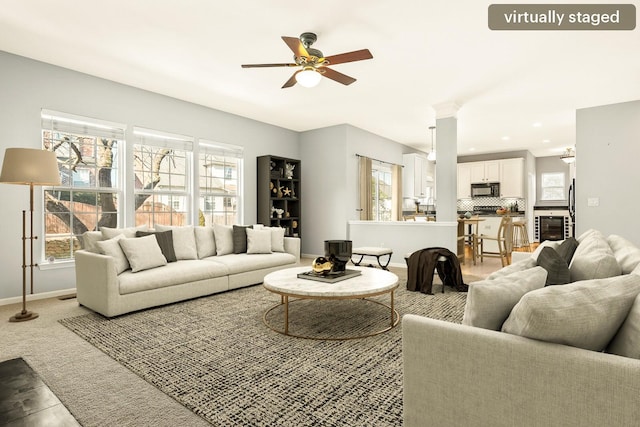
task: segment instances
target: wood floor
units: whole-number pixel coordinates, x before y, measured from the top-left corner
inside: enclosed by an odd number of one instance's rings
[[[0,405],[0,426],[81,426],[50,389],[22,358],[8,360],[0,363]]]

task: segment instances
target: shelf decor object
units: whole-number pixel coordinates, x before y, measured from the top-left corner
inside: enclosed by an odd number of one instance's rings
[[[10,318],[10,322],[20,322],[34,319],[38,317],[38,313],[26,311],[26,276],[27,266],[30,270],[31,293],[33,293],[33,274],[34,270],[33,255],[33,240],[38,238],[33,233],[34,185],[60,185],[60,177],[56,154],[50,151],[25,148],[7,148],[5,154],[0,177],[0,183],[28,185],[30,192],[30,234],[26,237],[26,211],[22,210],[22,254],[23,258],[22,267],[22,289],[23,293],[22,302],[22,311]],[[30,254],[29,265],[26,260],[26,243],[28,239],[30,244]]]
[[[294,159],[269,155],[257,157],[257,222],[267,226],[284,228],[286,237],[301,237],[301,194],[301,161]]]

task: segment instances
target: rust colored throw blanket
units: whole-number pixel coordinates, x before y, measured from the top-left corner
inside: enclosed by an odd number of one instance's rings
[[[439,247],[432,247],[419,250],[411,254],[408,260],[408,271],[407,290],[412,291],[419,291],[427,294],[432,295],[432,289],[434,270],[437,270],[439,276],[444,286],[454,287],[457,291],[466,292],[468,288],[464,283],[460,267],[459,261],[456,254],[445,248]],[[438,260],[441,256],[447,259],[438,263]]]

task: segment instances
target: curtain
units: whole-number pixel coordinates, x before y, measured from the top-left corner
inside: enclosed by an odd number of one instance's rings
[[[372,162],[371,158],[361,156],[359,159],[359,186],[360,208],[360,220],[371,220],[373,215],[372,208],[372,194],[371,190],[372,168]]]
[[[392,218],[391,216],[392,221],[398,221],[402,220],[403,196],[402,169],[401,165],[394,164],[392,167]]]

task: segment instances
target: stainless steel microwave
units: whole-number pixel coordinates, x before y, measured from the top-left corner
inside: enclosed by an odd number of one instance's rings
[[[482,197],[500,197],[500,183],[496,182],[491,183],[475,183],[471,184],[471,198]]]

